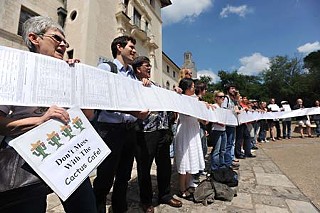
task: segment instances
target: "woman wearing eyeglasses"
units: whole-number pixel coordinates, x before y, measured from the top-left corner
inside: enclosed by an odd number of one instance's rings
[[[65,109],[57,106],[45,107],[31,107],[2,105],[0,108],[0,135],[5,136],[5,140],[1,142],[1,151],[7,151],[0,154],[0,179],[2,186],[0,196],[0,212],[5,213],[23,212],[30,213],[42,213],[46,212],[46,204],[47,195],[53,191],[42,181],[13,149],[8,145],[9,141],[18,136],[51,119],[56,119],[66,124],[70,119],[69,115]],[[64,32],[62,28],[50,18],[38,16],[28,19],[23,26],[23,39],[31,52],[37,53],[53,57],[62,60],[67,47],[69,46],[64,37]],[[65,212],[92,213],[96,213],[95,200],[89,177],[87,178],[66,201],[62,202]],[[16,187],[3,186],[7,181],[16,183],[23,182]],[[11,153],[16,158],[5,158],[5,153]],[[80,62],[78,60],[69,60],[68,63]],[[12,161],[16,162],[14,168],[7,165],[12,165]],[[92,113],[91,110],[86,112]]]

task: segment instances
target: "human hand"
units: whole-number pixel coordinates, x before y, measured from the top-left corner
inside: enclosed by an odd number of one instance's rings
[[[67,124],[70,120],[70,118],[68,113],[65,109],[54,105],[50,107],[43,116],[40,117],[41,121],[41,123],[45,122],[51,119],[57,119],[61,121],[65,124]]]
[[[66,61],[70,66],[74,66],[75,63],[80,63],[80,59],[67,59]]]
[[[182,94],[182,89],[181,88],[176,86],[174,89],[174,91],[178,93],[178,94]]]
[[[139,119],[143,120],[147,118],[150,113],[150,111],[148,110],[145,110],[141,111],[132,111],[130,114],[134,116]]]
[[[141,79],[143,86],[147,86],[147,87],[151,86],[152,82],[148,79],[147,78],[143,78]]]
[[[212,104],[210,104],[211,109],[214,110],[218,107]]]

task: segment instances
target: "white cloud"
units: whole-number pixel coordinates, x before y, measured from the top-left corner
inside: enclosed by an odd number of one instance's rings
[[[320,49],[320,42],[318,41],[317,41],[313,43],[307,43],[297,48],[297,50],[301,53],[307,54]]]
[[[215,83],[219,81],[220,81],[220,77],[211,70],[198,70],[197,73],[197,78],[200,79],[200,76],[210,76],[212,79],[212,81],[210,82]]]
[[[162,9],[162,17],[164,25],[166,25],[179,22],[185,19],[189,20],[187,21],[192,21],[198,16],[202,13],[211,8],[213,5],[214,0],[197,0],[196,2],[193,0],[170,0],[172,1],[172,5],[170,5]]]
[[[243,5],[236,7],[228,5],[225,8],[224,7],[220,13],[220,17],[225,18],[227,18],[229,14],[235,14],[240,16],[241,17],[245,17],[248,13],[252,12],[252,9],[250,9],[246,6],[248,5]]]
[[[247,75],[254,75],[258,74],[262,71],[269,68],[270,66],[270,62],[269,58],[264,56],[259,53],[255,53],[250,56],[244,57],[239,60],[242,65],[238,70],[239,73]]]

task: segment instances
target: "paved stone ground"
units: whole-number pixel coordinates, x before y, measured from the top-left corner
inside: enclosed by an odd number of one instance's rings
[[[290,140],[284,140],[270,144],[263,144],[263,148],[265,152],[279,167],[302,192],[320,209],[320,162],[320,138],[308,138],[302,139],[298,138],[294,138]]]
[[[294,143],[294,141],[308,140],[310,139],[300,139],[296,138],[291,140],[291,145],[288,141],[272,142],[260,145],[260,149],[255,151],[257,158],[240,160],[238,195],[230,202],[225,202],[217,200],[212,204],[207,206],[200,204],[196,204],[182,199],[183,207],[177,209],[163,204],[156,206],[155,212],[161,213],[174,212],[235,212],[239,213],[244,212],[271,213],[283,213],[287,212],[296,213],[315,213],[319,211],[313,204],[309,198],[305,196],[297,186],[298,181],[292,182],[296,178],[288,178],[275,163],[274,159],[278,162],[286,162],[286,165],[295,163],[298,156],[292,161],[289,159],[280,160],[276,157],[284,153],[274,152],[280,147],[284,148],[288,142],[291,147]],[[143,212],[139,205],[139,198],[137,181],[136,176],[136,167],[134,167],[132,174],[132,179],[130,182],[128,193],[129,213],[136,213]],[[54,213],[59,213],[64,212],[59,200],[55,194],[48,195],[48,207],[47,212]],[[172,192],[177,193],[178,182],[177,173],[173,170],[172,181]],[[156,178],[155,165],[153,165],[151,173],[155,192]],[[109,194],[107,208],[110,208],[110,196]],[[156,205],[156,193],[154,196],[154,204]],[[319,190],[315,193],[319,194]],[[313,180],[319,182],[320,180]],[[281,150],[285,152],[286,150]],[[290,170],[290,168],[285,170]]]

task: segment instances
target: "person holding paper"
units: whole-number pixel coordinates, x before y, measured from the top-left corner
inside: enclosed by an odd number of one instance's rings
[[[268,123],[266,119],[262,119],[258,121],[260,123],[260,127],[258,141],[260,141],[262,143],[266,143],[270,142],[266,139],[266,132],[268,129]],[[260,112],[263,113],[267,112],[267,103],[263,101],[261,102],[260,103]]]
[[[140,120],[140,127],[138,132],[137,130],[137,140],[136,153],[135,155],[137,163],[138,180],[140,193],[140,201],[144,212],[153,213],[154,209],[152,202],[153,195],[151,177],[150,173],[153,160],[155,160],[157,167],[157,173],[158,193],[159,203],[164,203],[174,207],[182,207],[182,202],[176,199],[170,194],[171,188],[170,179],[171,181],[171,164],[169,148],[172,141],[172,135],[171,126],[173,122],[169,118],[169,114],[174,112],[168,112],[164,111],[162,112],[151,112],[147,118],[143,120]],[[151,67],[149,58],[145,56],[139,56],[133,60],[132,66],[137,78],[141,81],[144,79],[150,79]]]
[[[250,134],[250,130],[248,129],[253,129],[252,125],[249,121],[248,123],[243,123],[236,127],[236,133],[235,150],[235,154],[236,158],[240,159],[241,158],[252,158],[257,157],[251,153],[251,140],[252,138]],[[244,113],[252,110],[250,107],[248,99],[245,95],[239,100],[239,107],[241,111],[241,113]],[[241,150],[241,144],[244,150],[244,156]]]
[[[316,126],[315,133],[317,136],[318,137],[320,137],[320,114],[316,114],[312,116],[312,118],[315,122]],[[319,109],[320,105],[320,104],[319,100],[316,100],[314,106],[314,107]]]
[[[16,181],[20,178],[26,178],[25,182],[32,179],[28,184],[22,184],[12,189],[0,192],[0,212],[23,212],[42,213],[46,212],[46,202],[47,194],[52,192],[46,184],[34,174],[33,170],[25,163],[16,170],[13,166],[9,171],[0,171],[0,178],[2,182],[7,179],[4,175],[12,175],[10,181]],[[34,128],[51,119],[56,119],[67,125],[70,119],[66,109],[57,106],[45,107],[4,106],[0,106],[0,134],[5,136],[5,140],[1,144],[2,150],[7,151],[13,149],[8,144],[10,140]],[[29,19],[23,24],[23,38],[30,51],[63,60],[64,54],[69,45],[65,38],[64,31],[61,26],[48,17],[37,16]],[[71,196],[67,200],[62,203],[66,212],[92,213],[96,213],[95,200],[91,185],[88,177]],[[18,163],[23,160],[14,150],[12,154],[18,157],[12,160],[19,160]],[[4,158],[6,155],[0,153],[0,164],[6,162]],[[78,60],[67,60],[68,63],[80,62]],[[0,165],[0,169],[4,167]]]
[[[225,163],[224,157],[225,153],[226,145],[227,140],[225,131],[226,127],[224,124],[218,123],[213,123],[212,128],[209,139],[210,140],[210,144],[212,144],[213,148],[211,152],[211,171],[213,171],[226,166]],[[214,91],[214,96],[215,104],[212,105],[216,108],[221,108],[222,103],[224,102],[225,96],[223,92],[219,91]],[[237,168],[239,167],[235,167],[233,168]]]
[[[281,134],[280,123],[279,119],[272,119],[274,120],[269,120],[270,136],[271,140],[274,141],[277,139],[277,140],[281,140]],[[271,112],[278,112],[280,111],[280,107],[275,103],[275,99],[273,98],[271,98],[267,107],[268,111]],[[275,130],[276,128],[276,132],[275,134]],[[276,138],[275,136],[276,133]]]
[[[293,120],[289,117],[290,118],[283,118],[282,121],[282,129],[283,139],[291,139],[291,120]],[[289,101],[281,101],[281,105],[282,105],[281,111],[283,111],[287,112],[291,111],[291,108],[289,103],[287,102]]]
[[[300,138],[304,138],[304,134],[303,127],[304,125],[306,128],[307,134],[309,138],[313,138],[311,131],[311,124],[310,119],[308,115],[304,115],[306,116],[300,116],[296,117],[296,119],[298,122],[299,127],[300,131]],[[299,98],[299,99],[296,100],[296,105],[294,105],[293,109],[295,110],[300,109],[304,109],[303,100]]]
[[[121,112],[109,111],[104,110],[99,113],[97,120],[97,131],[111,150],[111,154],[97,167],[97,175],[93,182],[93,186],[98,212],[106,212],[106,206],[107,196],[113,184],[112,203],[111,207],[114,213],[126,212],[128,208],[126,199],[128,182],[131,178],[131,174],[134,158],[134,150],[136,142],[136,138],[137,118],[144,119],[148,116],[149,112],[148,110],[142,111]],[[112,54],[114,58],[113,62],[117,68],[117,75],[121,75],[133,79],[137,80],[137,78],[130,64],[131,64],[136,55],[136,51],[135,47],[136,41],[133,37],[127,36],[119,36],[113,40],[111,46]],[[111,66],[107,63],[98,64],[98,68],[108,71],[112,71]],[[145,85],[149,84],[146,80]]]
[[[177,130],[176,136],[175,151],[175,158],[178,174],[179,172],[179,190],[180,188],[179,197],[189,200],[193,200],[192,192],[189,188],[190,181],[192,177],[192,174],[197,174],[201,170],[205,169],[205,164],[203,156],[200,134],[200,128],[198,119],[194,118],[194,117],[182,114],[179,114]],[[192,79],[188,78],[184,78],[179,82],[179,86],[182,90],[184,95],[193,96],[195,92],[194,83]]]
[[[226,128],[226,132],[227,140],[225,156],[225,162],[228,167],[232,166],[233,160],[237,161],[239,160],[235,160],[234,155],[235,141],[236,128],[235,126],[227,125]],[[226,84],[225,87],[227,93],[221,108],[229,109],[233,111],[234,113],[238,113],[239,111],[237,106],[237,102],[236,98],[238,94],[238,92],[236,89],[236,85],[234,84]],[[240,157],[243,158],[245,157]]]

